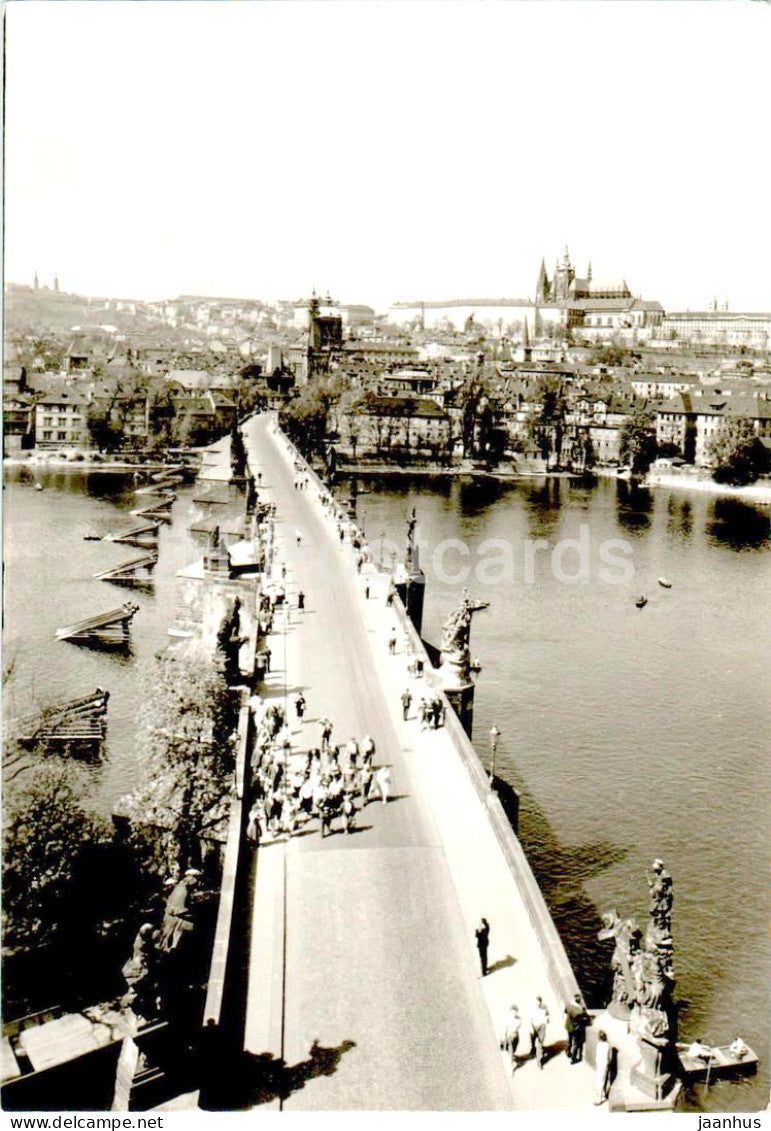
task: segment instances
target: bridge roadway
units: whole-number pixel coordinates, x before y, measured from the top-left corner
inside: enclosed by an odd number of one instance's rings
[[[359,814],[357,832],[321,838],[316,820],[291,839],[262,844],[257,858],[246,1024],[246,1050],[264,1062],[281,1057],[289,1070],[283,1098],[268,1089],[250,1100],[289,1110],[489,1110],[590,1107],[593,1077],[587,1066],[571,1066],[558,1054],[541,1070],[528,1061],[513,1075],[498,1048],[499,1025],[513,999],[525,1015],[537,991],[544,994],[553,1014],[547,1041],[562,1038],[562,1004],[550,998],[543,960],[515,906],[515,887],[500,871],[500,853],[484,827],[485,818],[465,783],[438,763],[444,731],[419,733],[416,721],[402,722],[399,695],[405,682],[404,657],[387,655],[386,639],[394,619],[385,608],[383,580],[372,577],[372,597],[366,602],[349,543],[341,546],[313,488],[297,491],[284,440],[271,434],[265,417],[254,417],[245,427],[252,467],[262,472],[261,494],[277,504],[277,558],[286,565],[290,609],[286,626],[274,632],[267,696],[285,696],[293,722],[293,752],[320,744],[319,719],[326,715],[335,723],[333,742],[371,734],[376,743],[376,763],[392,766],[393,795],[387,806],[374,800]],[[500,965],[482,981],[472,931],[482,914],[492,922],[490,965]],[[426,780],[438,783],[437,773],[453,796],[438,797],[443,828],[437,827],[437,797],[426,799]],[[294,718],[293,697],[301,688],[308,703],[302,725]],[[307,594],[304,613],[295,608],[298,587]],[[296,545],[295,530],[303,531],[302,545]]]

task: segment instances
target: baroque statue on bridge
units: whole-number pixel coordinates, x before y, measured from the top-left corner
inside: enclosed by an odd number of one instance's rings
[[[448,617],[445,623],[441,646],[441,651],[445,653],[462,652],[468,649],[472,619],[474,613],[488,607],[488,602],[472,602],[468,596],[468,589],[464,587],[461,603]]]
[[[471,681],[472,662],[470,651],[470,635],[472,619],[474,613],[488,607],[488,602],[474,602],[469,599],[467,588],[463,588],[461,604],[452,611],[446,621],[440,646],[442,668],[454,671],[454,684],[459,687]]]
[[[603,927],[597,938],[614,940],[615,948],[611,962],[614,977],[612,999],[607,1009],[611,1016],[628,1020],[629,1032],[636,1038],[640,1051],[640,1060],[632,1069],[632,1080],[651,1096],[660,1099],[674,1084],[673,1067],[675,1063],[676,1013],[673,997],[674,986],[673,947],[671,920],[673,901],[672,879],[661,860],[653,860],[648,876],[649,898],[649,921],[644,937],[634,920],[622,921],[614,910],[603,915]]]

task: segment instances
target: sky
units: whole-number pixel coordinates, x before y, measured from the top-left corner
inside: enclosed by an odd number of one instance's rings
[[[771,56],[771,5],[743,0],[638,2],[370,0],[144,2],[10,0],[6,20],[5,280],[49,283],[57,271],[63,289],[86,294],[155,299],[184,293],[294,300],[317,290],[383,310],[394,300],[532,296],[542,255],[550,271],[567,244],[579,275],[591,258],[595,278],[625,278],[634,294],[661,301],[667,309],[705,309],[715,297],[735,310],[771,310],[771,254],[768,60]]]

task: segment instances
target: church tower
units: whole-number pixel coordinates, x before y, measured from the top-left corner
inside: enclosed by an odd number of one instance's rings
[[[570,286],[575,276],[575,272],[570,262],[568,248],[566,247],[561,265],[558,261],[555,271],[552,300],[558,303],[566,302],[569,297]]]

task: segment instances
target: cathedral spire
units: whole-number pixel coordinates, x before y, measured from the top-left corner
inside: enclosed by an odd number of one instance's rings
[[[544,258],[542,257],[541,263],[538,275],[536,290],[536,301],[545,301],[548,283],[547,278]]]

